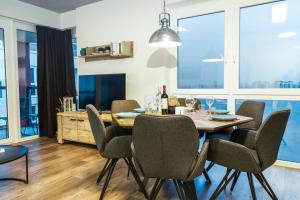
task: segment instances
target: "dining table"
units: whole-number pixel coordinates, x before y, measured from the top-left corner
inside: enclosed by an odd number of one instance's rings
[[[194,123],[197,130],[206,132],[207,133],[215,132],[223,129],[235,126],[252,121],[253,119],[254,118],[244,116],[236,115],[235,114],[236,118],[235,120],[222,121],[216,120],[212,120],[211,115],[206,111],[200,111],[196,112],[192,112],[184,114],[192,119]],[[132,129],[134,126],[134,118],[121,118],[117,116],[117,113],[112,113],[112,118],[120,127],[128,129]],[[162,115],[160,114],[149,114],[152,115]]]

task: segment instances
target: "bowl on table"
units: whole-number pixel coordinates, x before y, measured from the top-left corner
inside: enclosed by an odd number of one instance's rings
[[[211,119],[217,121],[233,121],[237,119],[237,116],[236,115],[232,115],[228,114],[223,115],[219,114],[221,115],[218,114],[218,115],[213,114],[215,115],[211,115]]]
[[[140,113],[132,112],[120,112],[122,113],[117,113],[115,114],[118,118],[122,118],[133,119],[139,115],[140,115]]]

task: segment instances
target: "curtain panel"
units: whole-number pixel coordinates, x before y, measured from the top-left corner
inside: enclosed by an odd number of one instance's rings
[[[38,62],[37,66],[38,96],[39,124],[40,132],[40,136],[56,137],[57,123],[56,117],[57,109],[60,104],[59,99],[65,96],[74,97],[74,101],[76,96],[73,53],[72,48],[72,37],[71,30],[59,30],[41,26],[37,26],[37,54]]]

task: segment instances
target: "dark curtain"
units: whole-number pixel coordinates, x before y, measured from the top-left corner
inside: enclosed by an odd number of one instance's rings
[[[56,117],[57,109],[59,106],[59,99],[65,96],[74,97],[74,101],[76,94],[74,72],[74,64],[72,46],[72,39],[71,30],[67,30],[63,31],[46,27],[37,26],[37,44],[38,64],[37,68],[38,90],[39,126],[41,136],[55,137],[57,129],[57,122]]]

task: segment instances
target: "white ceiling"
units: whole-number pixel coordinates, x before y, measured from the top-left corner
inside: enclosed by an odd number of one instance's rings
[[[69,11],[74,10],[79,7],[96,2],[100,1],[102,0],[18,0],[27,3],[43,8],[59,13],[61,13]]]

